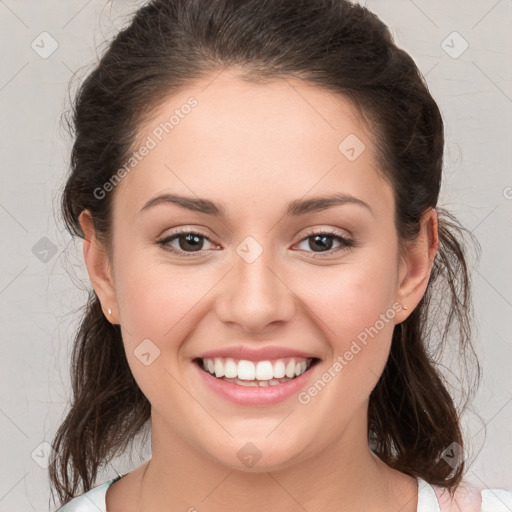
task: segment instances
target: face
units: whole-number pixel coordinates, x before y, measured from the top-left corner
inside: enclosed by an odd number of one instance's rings
[[[169,98],[140,130],[140,159],[114,189],[112,276],[115,321],[121,325],[127,358],[136,381],[151,403],[153,436],[166,430],[207,457],[230,467],[252,472],[282,468],[308,458],[337,443],[342,435],[366,439],[367,400],[385,365],[395,324],[402,321],[400,287],[406,271],[400,256],[394,217],[393,190],[380,174],[378,155],[354,107],[343,97],[297,80],[277,80],[264,85],[247,83],[226,72],[204,80]],[[162,199],[147,203],[164,194],[189,198],[188,206],[200,199],[212,202],[220,211],[214,214],[214,206],[192,209]],[[335,194],[342,200],[321,206],[312,198],[330,198]],[[246,455],[261,457],[252,470]]]

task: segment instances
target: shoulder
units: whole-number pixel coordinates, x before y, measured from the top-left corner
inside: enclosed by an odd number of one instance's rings
[[[457,488],[453,497],[444,488],[433,486],[435,492],[438,499],[440,510],[442,512],[508,512],[512,510],[512,489],[500,489],[494,488],[480,489],[466,482],[462,482]]]
[[[57,510],[56,512],[106,512],[106,492],[110,485],[117,481],[120,477],[117,477],[93,488],[84,494],[73,499]]]

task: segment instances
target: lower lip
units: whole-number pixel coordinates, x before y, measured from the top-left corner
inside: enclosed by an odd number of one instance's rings
[[[200,377],[209,388],[223,398],[240,405],[269,405],[276,404],[285,400],[296,394],[305,386],[309,379],[316,364],[312,366],[305,372],[298,377],[284,383],[268,387],[252,386],[244,386],[231,383],[217,378],[200,368],[199,364],[193,363],[199,373]]]

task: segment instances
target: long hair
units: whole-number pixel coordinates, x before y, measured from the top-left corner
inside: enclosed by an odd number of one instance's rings
[[[72,111],[73,143],[70,172],[62,194],[62,214],[70,234],[83,238],[78,218],[85,208],[91,212],[97,237],[110,251],[113,192],[99,199],[94,192],[111,178],[135,149],[138,128],[167,97],[201,78],[229,68],[237,69],[240,78],[256,83],[277,78],[296,77],[351,99],[370,128],[382,172],[393,186],[395,201],[395,225],[401,241],[414,240],[422,213],[437,205],[442,178],[444,139],[442,115],[412,57],[395,45],[387,26],[365,7],[343,0],[151,0],[136,12],[127,27],[117,34],[77,92]],[[463,476],[464,461],[453,467],[441,455],[453,442],[464,448],[459,411],[432,352],[434,339],[443,347],[451,343],[465,361],[474,354],[471,343],[471,298],[464,230],[452,215],[438,208],[440,245],[425,296],[408,318],[394,330],[389,360],[369,400],[368,435],[376,454],[391,467],[454,491]],[[97,295],[92,291],[74,342],[72,362],[72,402],[65,418],[55,436],[49,470],[51,482],[63,503],[93,486],[100,466],[122,452],[150,420],[150,404],[137,385],[127,363],[120,330],[104,317]]]

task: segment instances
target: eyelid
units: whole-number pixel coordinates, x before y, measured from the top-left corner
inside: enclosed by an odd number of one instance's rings
[[[338,236],[346,240],[352,240],[352,234],[346,230],[342,230],[338,228],[330,227],[315,227],[313,228],[308,228],[303,236],[302,235],[301,241],[310,236],[317,234],[325,234],[333,236]]]
[[[213,241],[211,236],[200,229],[188,226],[181,227],[175,228],[169,233],[159,237],[159,239],[157,242],[161,243],[172,238],[178,237],[179,235],[194,234],[200,236],[215,245],[219,245]]]

